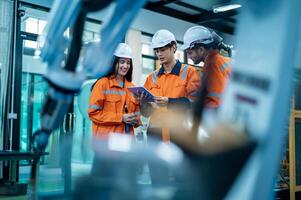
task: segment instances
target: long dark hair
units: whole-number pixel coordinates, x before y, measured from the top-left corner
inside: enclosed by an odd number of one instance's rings
[[[109,77],[113,75],[117,75],[116,74],[118,71],[118,67],[116,70],[116,65],[118,65],[118,62],[120,58],[116,56],[114,56],[113,61],[111,65],[111,68],[106,75],[99,77],[91,87],[91,91],[92,91],[97,81],[104,77]],[[126,75],[125,74],[125,79],[130,82],[132,81],[133,65],[132,58],[130,62],[130,67]]]
[[[116,74],[118,70],[117,68],[116,70],[116,65],[118,65],[118,62],[120,58],[116,56],[114,56],[113,62],[111,66],[112,66],[111,69],[105,77],[109,77],[113,75],[117,75]],[[130,65],[130,67],[126,75],[125,74],[125,79],[130,82],[132,81],[133,64],[132,59],[131,58]]]

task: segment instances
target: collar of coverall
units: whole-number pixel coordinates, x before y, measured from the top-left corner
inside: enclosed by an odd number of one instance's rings
[[[219,54],[219,50],[217,49],[214,50],[209,53],[208,54],[205,59],[204,62],[205,63],[211,62],[209,61],[213,58],[211,57],[214,57]]]
[[[170,73],[170,74],[179,75],[181,67],[181,62],[178,60],[177,60],[175,65]],[[164,72],[165,71],[163,66],[161,64],[161,67],[158,73],[158,76],[162,75]]]
[[[117,80],[116,80],[114,75],[111,76],[107,79],[109,79],[109,83],[110,87],[117,87],[122,88],[122,87]],[[125,83],[124,89],[125,87],[126,89],[129,85],[127,84],[129,83],[125,78],[124,84]]]

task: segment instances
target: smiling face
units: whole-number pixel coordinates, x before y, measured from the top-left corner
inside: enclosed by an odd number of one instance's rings
[[[191,49],[188,49],[186,50],[188,58],[190,58],[193,62],[195,64],[199,64],[200,62],[204,61],[206,56],[206,52],[205,48],[201,47],[197,48]]]
[[[122,77],[126,76],[126,75],[129,70],[131,66],[131,59],[129,58],[119,58],[116,68],[117,68],[117,75],[121,76]]]

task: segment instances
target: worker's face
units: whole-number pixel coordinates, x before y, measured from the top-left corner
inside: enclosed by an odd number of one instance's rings
[[[174,55],[175,57],[176,46],[174,45],[170,46],[172,47],[168,46],[160,48],[156,48],[155,51],[156,55],[158,58],[161,64],[167,64],[171,62],[173,62],[171,61],[175,58]]]
[[[199,63],[204,61],[206,56],[206,50],[202,47],[198,47],[200,48],[190,49],[186,50],[188,58],[190,58],[194,63],[195,64],[199,64]]]
[[[131,64],[131,59],[129,58],[119,58],[117,66],[118,72],[117,70],[118,75],[123,76],[125,76],[130,68]]]

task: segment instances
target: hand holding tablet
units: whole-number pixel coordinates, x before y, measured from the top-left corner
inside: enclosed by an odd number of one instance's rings
[[[153,102],[155,97],[153,94],[143,87],[128,87],[130,88],[126,88],[131,92],[135,95],[135,96],[140,97],[142,93],[144,95],[145,99],[149,102]]]

